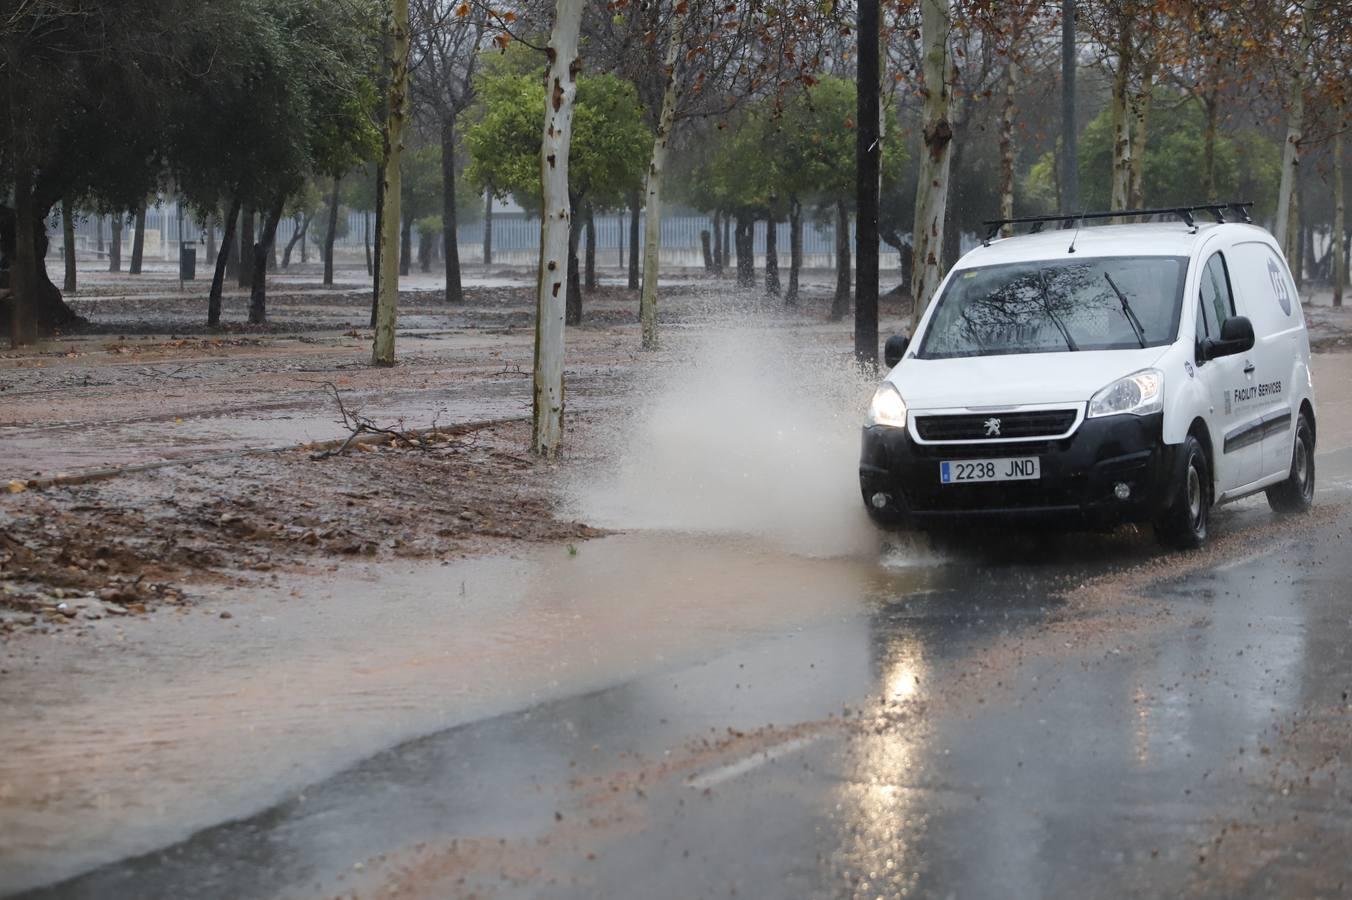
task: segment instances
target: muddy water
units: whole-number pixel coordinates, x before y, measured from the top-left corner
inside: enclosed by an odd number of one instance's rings
[[[741,641],[856,612],[877,591],[923,590],[932,568],[885,568],[877,555],[811,560],[785,555],[760,543],[650,533],[602,539],[576,549],[552,548],[521,559],[489,559],[444,565],[374,565],[253,591],[218,591],[192,611],[135,620],[106,620],[104,638],[35,643],[10,654],[0,686],[0,720],[10,724],[0,736],[0,892],[39,883],[183,837],[202,826],[255,811],[383,747],[456,724],[619,682],[635,675],[704,658]]]

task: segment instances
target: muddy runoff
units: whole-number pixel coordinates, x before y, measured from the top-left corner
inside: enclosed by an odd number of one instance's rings
[[[693,327],[635,372],[623,403],[582,413],[571,425],[575,448],[558,469],[511,462],[522,453],[519,433],[484,437],[488,445],[448,448],[445,467],[405,451],[362,451],[321,489],[299,473],[256,484],[247,542],[220,521],[241,505],[201,510],[191,483],[149,503],[126,494],[122,504],[145,518],[115,530],[136,536],[160,517],[176,536],[183,521],[206,520],[213,531],[185,532],[205,553],[214,542],[230,549],[205,573],[189,578],[189,602],[155,605],[150,615],[89,619],[83,629],[22,635],[6,643],[0,703],[4,721],[25,723],[0,735],[0,892],[46,883],[122,857],[173,843],[208,825],[265,810],[284,798],[302,803],[306,787],[402,741],[700,661],[736,646],[859,615],[891,596],[923,604],[941,573],[989,558],[988,548],[934,546],[922,538],[881,538],[866,525],[854,479],[858,421],[873,385],[850,368],[844,327],[770,322],[739,332]],[[1112,577],[1158,558],[1147,536],[1128,533],[1045,543],[1023,538],[1003,551],[1033,563],[1068,565],[1060,584],[1020,578],[1036,609],[1054,611],[1098,569]],[[315,527],[283,519],[307,498],[324,514],[356,482],[350,509],[372,536],[389,529],[417,553],[372,537],[354,551],[267,536],[280,515],[283,529]],[[494,515],[524,495],[539,502],[495,537],[480,523],[442,536],[434,523],[490,480]],[[1218,523],[1267,528],[1268,519],[1250,503]],[[988,673],[1019,664],[1027,651],[996,647]],[[174,561],[149,543],[128,564],[127,576],[153,559]],[[1344,423],[1321,431],[1321,450],[1335,448],[1350,435]],[[89,499],[71,491],[58,513],[73,513]],[[104,501],[134,482],[113,480],[98,488]],[[1119,592],[1104,581],[1101,602],[1118,603]],[[497,460],[476,469],[466,458],[478,452]],[[513,537],[532,527],[544,528],[535,543]],[[27,533],[47,527],[40,509]],[[433,491],[436,477],[457,487]]]

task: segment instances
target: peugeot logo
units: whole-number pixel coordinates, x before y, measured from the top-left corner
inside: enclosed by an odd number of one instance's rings
[[[992,417],[984,421],[985,437],[999,437],[1001,434],[1001,419]]]

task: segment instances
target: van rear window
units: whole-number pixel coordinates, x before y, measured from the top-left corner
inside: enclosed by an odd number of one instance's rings
[[[922,359],[1055,352],[1128,349],[1167,345],[1175,339],[1180,319],[1186,257],[1105,257],[1011,263],[958,271],[937,301],[918,355]]]

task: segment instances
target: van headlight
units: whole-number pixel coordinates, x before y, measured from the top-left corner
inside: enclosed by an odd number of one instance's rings
[[[907,408],[898,390],[890,383],[884,382],[876,391],[870,403],[865,423],[870,426],[878,425],[890,427],[902,428],[906,427]]]
[[[1158,369],[1145,369],[1127,376],[1109,385],[1095,394],[1088,404],[1088,418],[1122,414],[1147,415],[1163,410],[1164,375]]]

